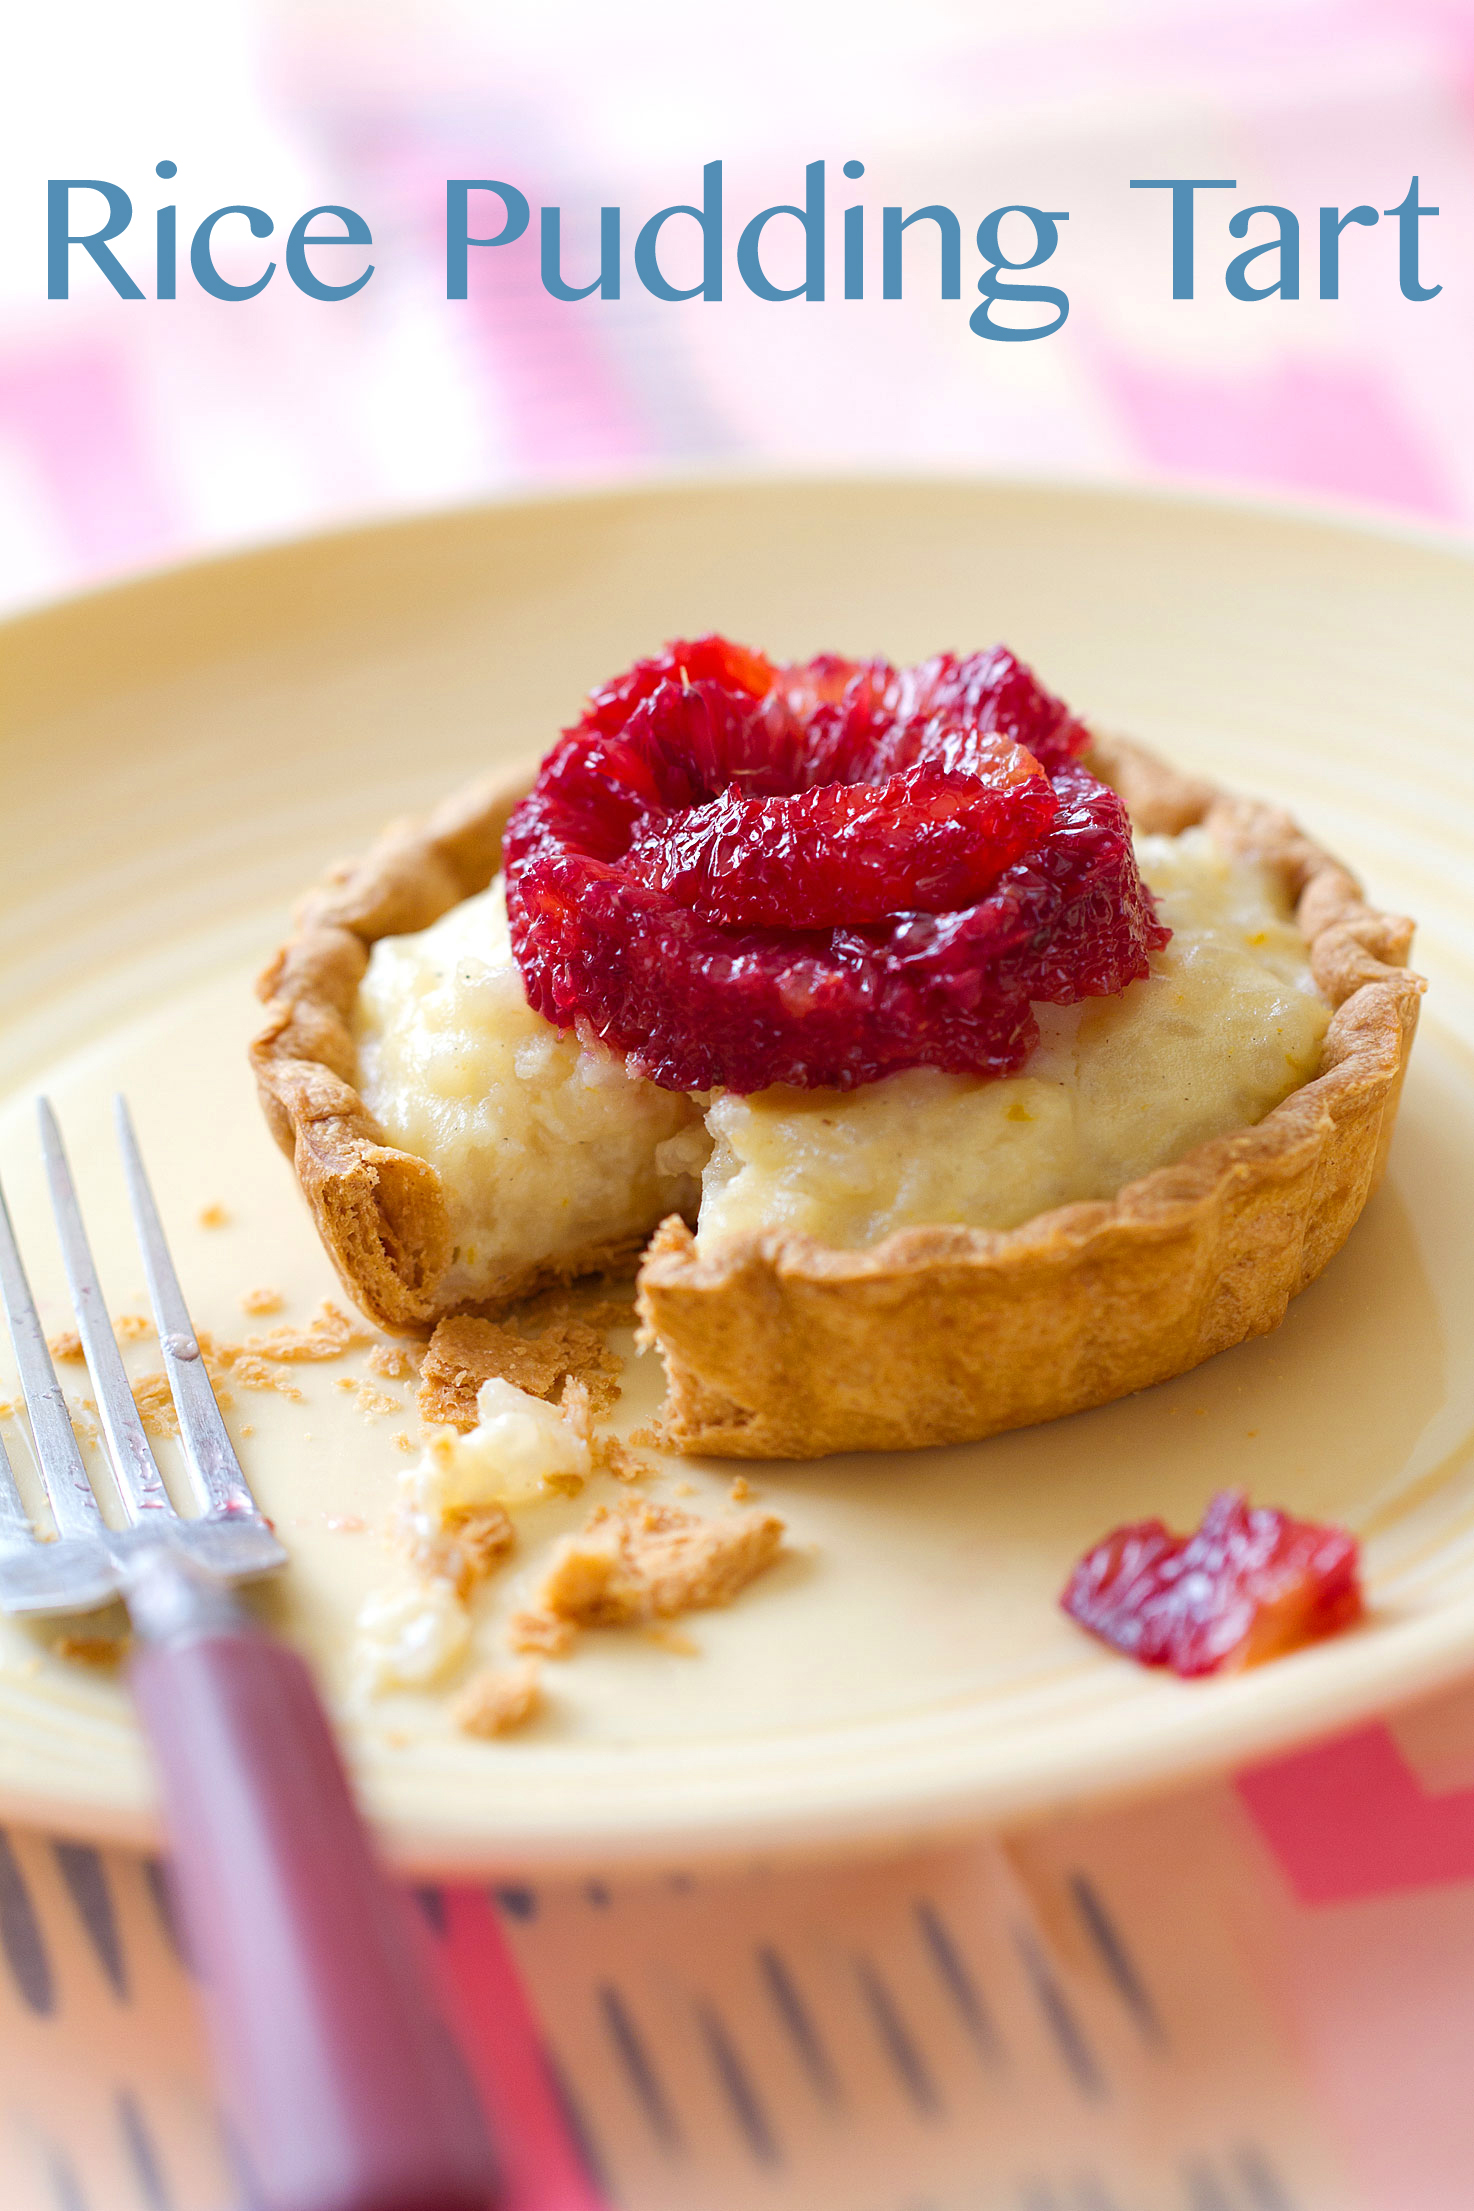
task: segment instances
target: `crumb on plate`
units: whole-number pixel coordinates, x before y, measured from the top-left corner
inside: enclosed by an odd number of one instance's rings
[[[523,1610],[513,1615],[506,1624],[505,1639],[510,1649],[517,1652],[555,1657],[565,1655],[571,1647],[574,1639],[574,1629],[571,1622],[537,1610]]]
[[[65,1633],[56,1638],[51,1645],[53,1656],[101,1670],[115,1667],[131,1648],[131,1636],[111,1636],[77,1633]]]
[[[248,1337],[240,1350],[245,1354],[280,1363],[328,1360],[374,1340],[374,1331],[362,1322],[351,1317],[325,1298],[305,1327],[297,1328],[285,1323],[261,1335]]]
[[[538,1609],[579,1626],[643,1623],[728,1603],[776,1558],[786,1529],[777,1514],[754,1512],[709,1520],[650,1500],[630,1499],[612,1507],[596,1506],[582,1530],[560,1544],[538,1595]]]
[[[415,1352],[402,1342],[376,1344],[368,1353],[367,1364],[372,1373],[385,1380],[407,1380],[418,1372],[419,1360]]]
[[[513,1731],[535,1715],[542,1704],[541,1674],[535,1662],[527,1661],[506,1669],[489,1668],[475,1675],[451,1705],[451,1715],[460,1732],[473,1736],[490,1739]]]
[[[147,1432],[157,1437],[176,1436],[179,1432],[179,1424],[167,1376],[161,1369],[136,1378],[131,1382],[131,1390],[141,1423]]]
[[[608,1472],[618,1481],[635,1484],[653,1472],[652,1464],[634,1452],[619,1438],[607,1434],[594,1438],[591,1447],[591,1459],[595,1470]]]
[[[515,1548],[515,1531],[510,1515],[498,1504],[478,1504],[448,1511],[440,1527],[431,1533],[415,1532],[408,1551],[415,1571],[426,1578],[447,1581],[462,1600]]]
[[[607,1344],[605,1330],[624,1317],[623,1307],[593,1306],[580,1313],[568,1305],[544,1308],[543,1325],[536,1335],[521,1335],[509,1325],[461,1315],[438,1323],[420,1366],[419,1411],[426,1422],[468,1428],[476,1424],[476,1395],[487,1380],[501,1379],[535,1397],[551,1401],[562,1382],[578,1382],[583,1388],[591,1417],[608,1410],[618,1397],[621,1362]]]

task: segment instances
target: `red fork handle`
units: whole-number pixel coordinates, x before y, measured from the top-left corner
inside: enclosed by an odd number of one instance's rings
[[[434,2005],[409,1905],[382,1875],[351,1797],[343,1767],[307,1668],[296,1654],[226,1614],[222,1626],[141,1644],[131,1666],[133,1690],[160,1776],[169,1839],[185,1922],[199,1960],[224,2097],[262,2211],[488,2211],[496,2192],[495,2169],[478,2105],[448,2030]]]

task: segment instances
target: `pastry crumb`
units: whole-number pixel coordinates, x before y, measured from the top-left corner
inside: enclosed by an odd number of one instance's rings
[[[243,1424],[238,1431],[239,1435],[243,1440],[251,1437],[256,1433],[254,1424]]]
[[[557,1402],[561,1414],[584,1444],[592,1443],[593,1407],[587,1383],[579,1376],[571,1375],[565,1380]]]
[[[161,1438],[179,1434],[179,1423],[167,1376],[161,1369],[134,1379],[131,1384],[131,1390],[141,1423],[147,1432]]]
[[[325,1515],[325,1524],[330,1532],[363,1532],[367,1524],[364,1518],[356,1513]]]
[[[213,1229],[223,1227],[230,1222],[231,1216],[227,1208],[220,1202],[211,1202],[202,1207],[198,1214],[198,1223],[203,1227]]]
[[[561,1657],[571,1648],[574,1638],[574,1628],[570,1622],[542,1611],[524,1610],[513,1615],[507,1623],[505,1638],[509,1648],[515,1652]]]
[[[74,1330],[66,1330],[48,1339],[48,1348],[54,1362],[61,1363],[83,1363],[84,1355],[79,1334]]]
[[[384,1380],[405,1380],[417,1373],[419,1362],[414,1352],[403,1343],[387,1343],[374,1346],[368,1354],[367,1365],[372,1372]]]
[[[691,1498],[699,1495],[698,1486],[685,1477],[674,1482],[672,1486],[672,1493],[683,1498]]]
[[[650,1462],[641,1458],[620,1439],[610,1434],[593,1438],[591,1449],[591,1458],[595,1470],[607,1471],[617,1480],[627,1483],[635,1483],[647,1477],[653,1470]]]
[[[78,1401],[68,1400],[68,1413],[70,1422],[80,1444],[84,1447],[96,1446],[100,1433],[95,1404],[89,1398]]]
[[[259,1336],[248,1337],[242,1347],[243,1353],[276,1362],[320,1361],[335,1358],[347,1350],[372,1342],[374,1333],[367,1325],[352,1318],[326,1298],[305,1327],[297,1328],[284,1324]]]
[[[57,1637],[51,1645],[52,1654],[59,1658],[101,1670],[115,1667],[131,1648],[131,1637],[126,1635],[118,1637],[86,1634],[68,1633]]]
[[[285,1307],[286,1299],[279,1290],[269,1287],[256,1287],[243,1293],[239,1301],[242,1311],[253,1317],[266,1317],[281,1312]]]
[[[404,1408],[401,1399],[376,1387],[367,1380],[359,1380],[355,1387],[355,1401],[358,1410],[368,1416],[380,1416],[402,1412]]]
[[[757,1494],[745,1476],[739,1474],[732,1480],[728,1493],[729,1499],[734,1503],[744,1503],[751,1502]]]
[[[451,1705],[451,1718],[462,1733],[481,1738],[492,1738],[511,1732],[535,1715],[543,1701],[539,1670],[535,1662],[527,1661],[505,1670],[489,1669],[475,1675]]]
[[[467,1430],[477,1424],[477,1393],[487,1380],[501,1379],[532,1396],[552,1401],[561,1383],[581,1383],[591,1417],[608,1410],[617,1399],[622,1362],[607,1346],[603,1330],[605,1313],[619,1313],[619,1307],[594,1307],[582,1315],[567,1306],[545,1308],[542,1329],[534,1336],[521,1335],[508,1325],[461,1315],[438,1323],[420,1366],[419,1411],[425,1422]]]
[[[414,1533],[408,1552],[416,1572],[427,1579],[448,1581],[462,1601],[513,1550],[516,1538],[510,1515],[498,1504],[482,1504],[451,1510],[435,1533]]]
[[[273,1392],[293,1401],[305,1402],[305,1393],[285,1375],[277,1371],[268,1359],[235,1346],[220,1346],[220,1366],[244,1389]],[[221,1396],[221,1385],[214,1367],[210,1367],[211,1381],[222,1404],[229,1400]]]
[[[644,1627],[641,1632],[645,1640],[666,1651],[683,1656],[700,1656],[700,1647],[693,1637],[680,1629],[670,1625],[655,1624]]]
[[[581,1531],[561,1543],[538,1595],[538,1609],[579,1626],[644,1623],[728,1603],[776,1558],[786,1529],[776,1514],[751,1512],[713,1521],[652,1501],[630,1499],[612,1507],[597,1506]]]
[[[391,1440],[396,1448],[405,1453],[413,1453],[417,1448],[414,1440],[407,1431],[402,1430],[395,1433]]]
[[[119,1340],[125,1342],[146,1340],[155,1334],[153,1321],[145,1315],[134,1313],[122,1313],[114,1322],[115,1333]]]
[[[629,1441],[633,1446],[644,1449],[661,1449],[665,1441],[656,1423],[645,1423],[630,1432]]]

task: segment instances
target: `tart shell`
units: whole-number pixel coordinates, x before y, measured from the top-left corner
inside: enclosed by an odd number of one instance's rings
[[[1413,924],[1369,907],[1352,876],[1276,809],[1221,793],[1124,740],[1096,738],[1086,763],[1120,792],[1138,829],[1173,834],[1201,822],[1229,849],[1258,858],[1280,874],[1306,940],[1313,977],[1333,1010],[1318,1072],[1257,1124],[1208,1143],[1103,1201],[1063,1206],[1004,1233],[949,1227],[905,1229],[868,1251],[843,1251],[790,1234],[744,1234],[705,1254],[681,1219],[666,1220],[648,1246],[639,1276],[640,1313],[667,1366],[664,1440],[682,1452],[745,1458],[807,1457],[971,1440],[1092,1407],[1183,1372],[1247,1337],[1269,1332],[1344,1242],[1383,1171],[1424,982],[1406,969]],[[506,1277],[476,1306],[446,1304],[437,1292],[451,1255],[444,1193],[435,1167],[388,1144],[357,1090],[352,1009],[376,938],[422,929],[494,877],[507,818],[530,780],[523,775],[478,783],[422,821],[394,825],[362,861],[337,869],[301,906],[294,935],[261,977],[268,1018],[251,1051],[267,1119],[295,1167],[325,1244],[350,1295],[385,1328],[421,1333],[452,1311],[491,1313],[553,1280],[627,1266],[635,1247],[600,1247]]]

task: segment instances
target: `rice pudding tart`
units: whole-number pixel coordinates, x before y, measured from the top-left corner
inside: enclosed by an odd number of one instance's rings
[[[1186,1369],[1276,1322],[1344,1241],[1381,1173],[1423,985],[1405,970],[1412,925],[1368,907],[1352,877],[1278,812],[1186,778],[1135,745],[1093,737],[1084,763],[1130,812],[1136,861],[1162,926],[1126,988],[1031,1007],[1035,1036],[1012,1071],[982,1074],[922,1064],[838,1085],[677,1088],[580,1022],[559,1026],[533,1007],[515,952],[500,869],[504,830],[528,783],[479,785],[423,823],[403,825],[306,901],[297,933],[262,980],[269,1018],[253,1053],[264,1101],[348,1290],[382,1326],[421,1334],[456,1312],[493,1316],[544,1285],[639,1264],[640,1311],[667,1367],[664,1437],[678,1450],[761,1459],[967,1440],[1101,1403]]]

